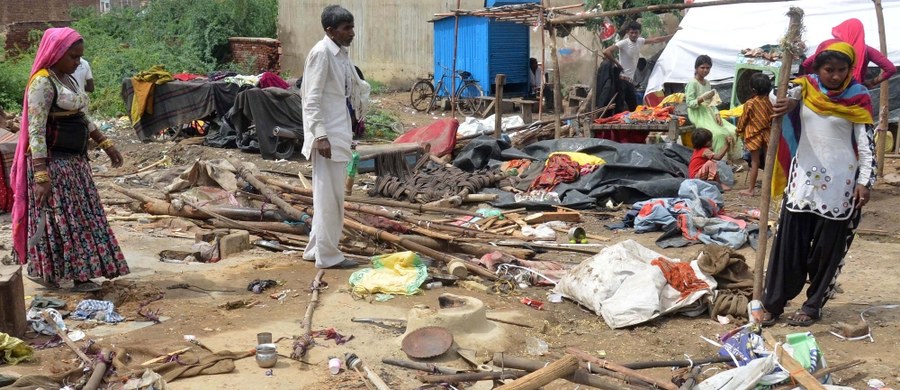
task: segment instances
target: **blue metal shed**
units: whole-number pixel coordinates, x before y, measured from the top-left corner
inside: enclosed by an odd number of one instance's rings
[[[479,83],[487,95],[493,95],[495,75],[506,74],[506,83],[504,89],[504,96],[522,96],[528,91],[528,68],[530,48],[529,29],[527,25],[510,22],[502,22],[476,16],[459,16],[457,69],[470,72]],[[434,79],[439,80],[442,75],[446,74],[449,80],[453,63],[454,28],[455,17],[448,17],[434,21]],[[460,81],[457,77],[457,87]]]
[[[541,4],[541,0],[485,0],[485,7],[490,7],[510,5],[530,3],[533,4]]]

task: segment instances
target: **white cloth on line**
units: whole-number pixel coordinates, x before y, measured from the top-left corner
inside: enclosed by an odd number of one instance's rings
[[[337,265],[346,259],[339,249],[339,245],[343,230],[345,183],[347,175],[347,163],[324,158],[315,151],[311,157],[313,172],[312,178],[313,194],[313,214],[311,230],[308,243],[302,258],[315,261],[317,268],[327,268]]]

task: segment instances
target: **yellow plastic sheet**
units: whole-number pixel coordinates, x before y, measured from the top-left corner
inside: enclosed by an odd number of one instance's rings
[[[31,347],[22,340],[11,336],[5,333],[0,333],[0,363],[4,362],[11,365],[14,365],[22,361],[29,360],[33,357],[34,351]]]
[[[367,268],[354,272],[348,280],[354,293],[364,295],[379,293],[406,295],[411,295],[419,293],[421,284],[427,279],[427,268],[415,252],[408,251],[372,257],[372,268]]]

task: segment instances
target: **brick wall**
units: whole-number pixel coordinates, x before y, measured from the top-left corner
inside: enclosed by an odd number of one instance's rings
[[[57,21],[22,22],[14,23],[7,25],[6,40],[4,49],[7,56],[11,56],[22,50],[29,48],[32,44],[37,45],[40,40],[40,35],[35,36],[34,41],[29,40],[31,31],[36,30],[42,31],[50,27],[68,27],[72,22],[68,20]]]
[[[269,71],[278,74],[280,71],[281,45],[278,40],[269,38],[260,38],[234,37],[229,39],[229,45],[234,63],[241,65],[252,62],[251,72],[260,73],[264,71]]]
[[[0,3],[0,25],[7,25],[18,22],[25,22],[71,20],[69,12],[73,6],[84,7],[99,7],[99,0],[2,0]]]

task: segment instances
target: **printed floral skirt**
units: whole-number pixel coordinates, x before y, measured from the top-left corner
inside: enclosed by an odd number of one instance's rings
[[[83,155],[61,155],[48,159],[47,167],[51,180],[51,194],[43,208],[39,208],[35,202],[33,172],[30,157],[28,163],[28,220],[27,235],[30,245],[26,249],[28,263],[27,270],[32,277],[39,277],[50,284],[56,285],[65,280],[85,281],[95,277],[113,278],[130,272],[115,236],[106,218],[98,192],[93,181],[89,159]],[[33,239],[40,228],[43,232],[38,240]]]

